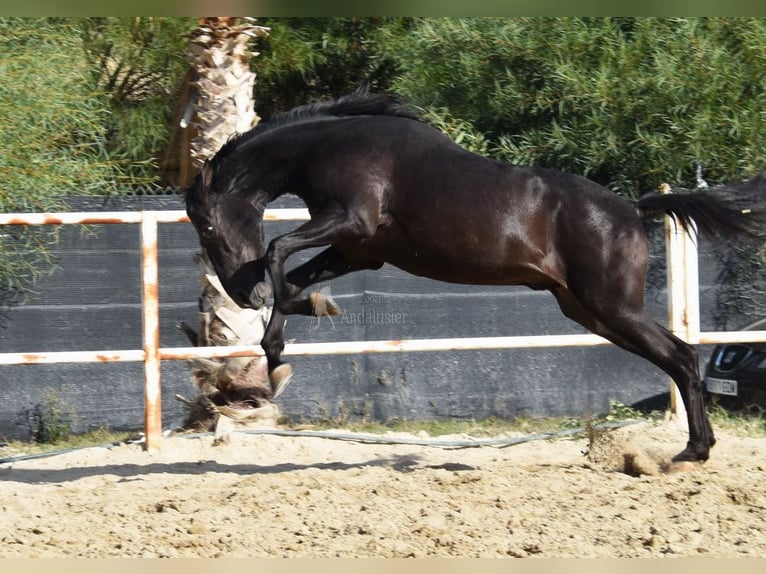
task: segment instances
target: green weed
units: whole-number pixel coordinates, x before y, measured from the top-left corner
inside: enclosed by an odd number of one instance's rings
[[[50,389],[44,392],[41,402],[37,404],[27,412],[31,429],[31,435],[34,441],[39,444],[55,444],[65,441],[70,438],[72,426],[76,419],[76,410],[59,396],[57,391]]]

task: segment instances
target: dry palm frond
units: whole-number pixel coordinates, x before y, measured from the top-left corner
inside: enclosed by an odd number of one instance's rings
[[[211,425],[217,415],[222,414],[238,420],[250,421],[265,417],[276,420],[278,413],[275,405],[271,403],[272,391],[269,384],[266,359],[262,356],[219,359],[198,358],[191,361],[193,381],[200,392],[199,402],[202,408],[190,408],[195,423],[184,425],[198,428]],[[203,271],[202,288],[199,304],[199,326],[197,331],[184,323],[179,324],[179,328],[186,333],[191,342],[196,346],[259,345],[270,316],[270,308],[264,307],[258,310],[239,308],[227,295],[206,257],[200,253],[196,258]],[[189,407],[193,402],[181,398]],[[234,416],[233,411],[243,411]],[[205,420],[201,425],[199,419]]]

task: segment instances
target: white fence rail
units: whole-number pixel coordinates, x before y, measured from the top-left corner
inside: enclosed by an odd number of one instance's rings
[[[262,355],[262,350],[256,346],[202,347],[161,348],[159,338],[159,300],[157,232],[159,223],[182,223],[190,221],[184,211],[169,211],[37,213],[0,214],[0,225],[117,224],[139,224],[141,245],[142,331],[143,349],[50,352],[0,353],[0,365],[102,362],[144,362],[145,421],[146,445],[147,450],[158,450],[161,445],[161,399],[160,362],[164,360],[187,360],[197,357],[213,358]],[[700,332],[696,244],[669,219],[666,224],[668,264],[669,324],[672,331],[690,343],[703,344],[742,342],[766,340],[766,331],[718,332]],[[594,334],[391,340],[286,344],[284,355],[340,354],[438,351],[608,345],[608,341]],[[302,221],[310,219],[307,209],[267,209],[264,215],[265,221]],[[681,408],[676,392],[671,392],[671,409],[674,413]]]

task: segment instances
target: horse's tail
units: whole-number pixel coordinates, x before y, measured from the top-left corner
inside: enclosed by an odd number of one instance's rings
[[[700,234],[712,238],[729,238],[739,235],[748,235],[762,238],[766,237],[766,187],[749,183],[739,186],[711,188],[700,191],[685,193],[650,193],[643,196],[635,203],[642,218],[661,213],[674,216],[687,231],[695,224]]]

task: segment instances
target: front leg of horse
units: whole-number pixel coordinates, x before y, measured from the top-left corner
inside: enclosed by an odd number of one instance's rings
[[[319,316],[335,316],[340,314],[341,310],[329,294],[320,292],[312,292],[307,300],[297,299],[303,290],[310,285],[335,278],[360,269],[379,268],[382,263],[376,262],[367,264],[351,263],[334,247],[330,247],[303,264],[297,267],[286,274],[285,287],[287,296],[283,298],[283,313],[288,314],[297,314]],[[265,258],[251,262],[241,267],[232,277],[232,281],[246,285],[252,285],[253,268],[260,271],[260,280],[257,280],[245,298],[255,310],[265,305],[273,295],[272,286],[264,280],[266,265]]]
[[[338,316],[341,312],[340,308],[328,292],[316,291],[309,294],[308,298],[299,298],[304,289],[311,285],[330,280],[361,269],[380,267],[379,263],[368,264],[352,263],[345,258],[333,245],[326,249],[309,260],[286,274],[285,287],[287,291],[287,297],[282,300],[282,311],[286,314],[298,314],[310,316]]]
[[[287,287],[288,297],[281,307],[284,314],[296,314],[314,316],[335,316],[340,314],[341,310],[332,297],[325,293],[317,292],[312,292],[307,299],[297,299],[303,289],[288,283]],[[272,286],[266,282],[259,282],[253,287],[248,300],[254,309],[258,309],[265,305],[268,299],[272,294]]]
[[[285,261],[291,255],[299,251],[321,246],[332,246],[338,239],[360,238],[369,237],[377,226],[361,223],[370,218],[360,214],[350,220],[345,209],[334,208],[313,216],[311,220],[293,231],[272,240],[266,252],[265,259],[273,289],[274,305],[271,318],[262,342],[269,364],[269,375],[272,388],[276,396],[283,390],[292,375],[291,367],[281,361],[280,356],[284,346],[283,331],[285,315],[292,314],[313,315],[319,313],[327,315],[337,314],[339,309],[327,294],[318,293],[306,298],[298,296],[304,287],[317,279],[311,272],[304,274],[293,274],[292,278],[297,281],[303,281],[303,286],[290,283],[285,275]],[[311,271],[329,270],[328,263],[313,263],[314,269],[306,266],[302,272]],[[329,273],[336,276],[340,273]]]
[[[282,361],[281,356],[285,346],[284,339],[284,332],[285,318],[279,309],[275,306],[272,310],[269,322],[262,337],[261,346],[263,348],[268,364],[269,380],[272,392],[272,399],[276,398],[282,393],[289,383],[293,375],[293,371],[291,365]]]
[[[341,313],[341,309],[335,301],[329,294],[316,291],[310,293],[308,298],[297,298],[304,289],[291,283],[287,283],[287,292],[289,295],[286,301],[281,302],[280,309],[284,315],[295,314],[310,316],[336,316]],[[271,294],[271,286],[266,283],[259,283],[253,290],[252,297],[256,297],[256,293],[265,292],[267,296]]]
[[[277,251],[273,241],[267,252],[268,270],[273,286],[274,304],[269,322],[263,336],[261,344],[267,358],[270,384],[272,391],[272,399],[277,398],[285,389],[293,377],[293,370],[290,364],[282,361],[281,356],[284,349],[284,333],[285,315],[292,314],[313,315],[319,310],[318,305],[323,305],[324,314],[337,313],[337,308],[329,297],[323,294],[312,293],[312,297],[301,299],[297,297],[302,292],[302,287],[289,283],[284,272],[284,265],[285,255]]]

